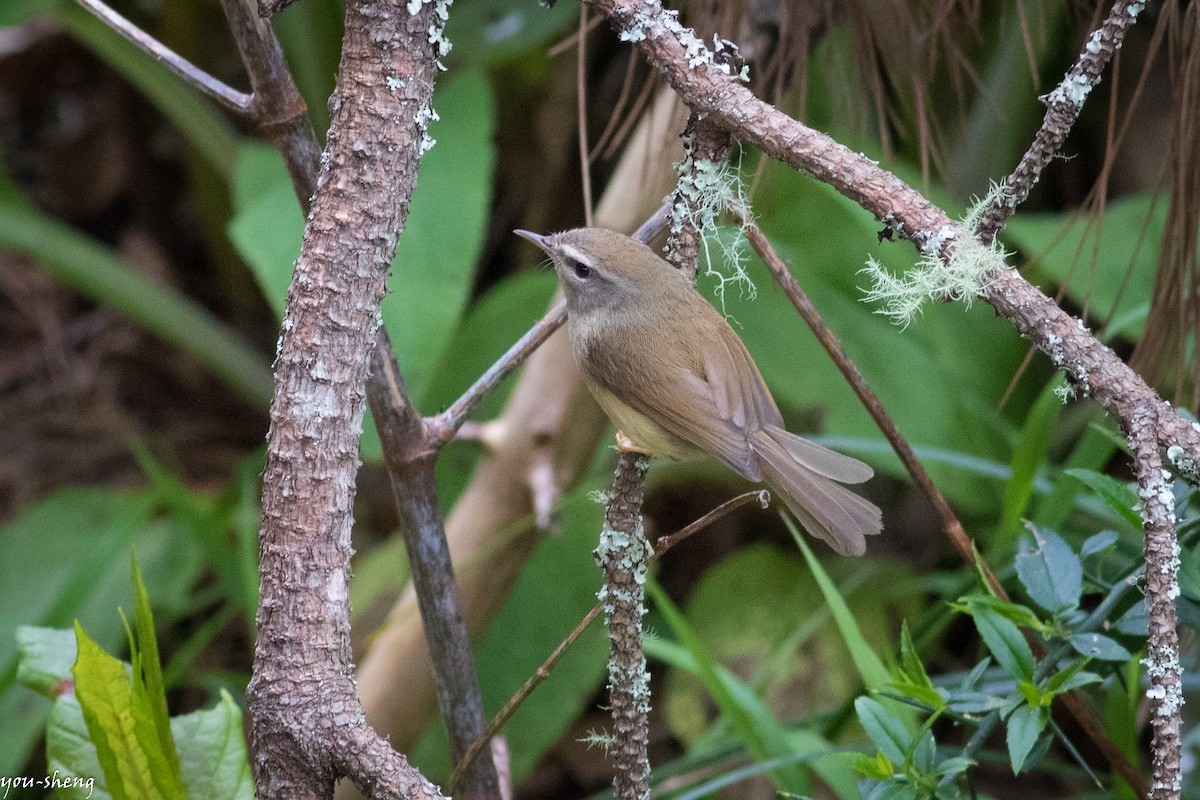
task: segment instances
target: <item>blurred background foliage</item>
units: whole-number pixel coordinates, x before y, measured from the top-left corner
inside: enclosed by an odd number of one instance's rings
[[[0,775],[42,774],[47,701],[17,683],[16,626],[69,627],[75,618],[110,652],[124,645],[116,607],[128,604],[129,548],[137,549],[155,608],[173,711],[211,705],[224,688],[240,701],[249,673],[256,597],[257,507],[272,351],[304,222],[278,155],[69,0],[12,0],[0,6],[0,514]],[[861,561],[826,560],[823,585],[778,518],[759,511],[729,517],[663,560],[654,593],[654,764],[671,796],[771,797],[775,789],[839,795],[922,796],[921,775],[962,787],[958,761],[971,727],[951,715],[921,729],[903,758],[910,782],[855,783],[870,771],[820,759],[833,742],[887,755],[871,704],[855,703],[864,686],[883,691],[870,664],[922,661],[937,686],[1002,698],[1017,685],[1001,660],[968,675],[993,644],[972,625],[989,614],[976,601],[947,605],[980,588],[941,535],[939,522],[762,265],[750,260],[756,297],[727,292],[724,303],[792,425],[873,463],[881,475],[865,489],[884,509],[887,532]],[[1032,591],[1015,560],[1026,519],[1056,531],[1085,575],[1076,606],[1093,604],[1139,563],[1139,532],[1127,513],[1127,471],[1113,427],[1085,398],[1062,404],[1051,367],[984,305],[936,304],[902,331],[861,301],[865,258],[902,272],[913,260],[912,248],[880,238],[881,223],[828,188],[744,149],[735,155],[758,219],[954,506],[984,555],[1019,599]],[[446,30],[454,46],[435,96],[434,148],[424,160],[383,313],[412,396],[425,414],[446,407],[546,309],[555,281],[510,229],[556,230],[582,224],[574,49],[546,52],[573,34],[580,8],[565,0],[548,9],[530,0],[459,0]],[[1036,97],[1054,85],[1107,5],[1083,2],[908,3],[897,0],[762,3],[691,2],[690,23],[743,43],[759,94],[883,163],[955,215],[1015,165],[1042,117]],[[1170,223],[1200,212],[1181,199],[1187,131],[1183,54],[1196,45],[1194,6],[1152,2],[1058,160],[1003,236],[1014,262],[1125,357],[1169,323],[1151,313],[1156,294],[1195,293],[1195,271],[1164,285],[1164,236],[1194,229]],[[498,709],[591,605],[598,576],[590,557],[612,454],[602,447],[588,476],[562,498],[558,536],[546,538],[479,648],[478,665],[488,710]],[[593,628],[506,728],[519,798],[588,796],[609,782],[602,754],[581,740],[602,727],[603,634]],[[358,496],[353,600],[361,646],[403,587],[405,570],[377,442],[368,424]],[[1015,780],[1014,712],[1007,730],[969,749],[979,795],[1083,796],[1098,792],[1086,770],[1105,769],[1077,729],[1043,736]],[[591,173],[602,188],[659,78],[599,24],[587,36],[587,141],[598,146]],[[319,134],[326,129],[342,30],[338,0],[301,0],[274,22]],[[117,10],[214,75],[240,86],[237,54],[213,0],[121,0]],[[1134,625],[1118,658],[1090,662],[1094,706],[1130,759],[1145,769],[1145,714]],[[647,513],[653,531],[675,531],[744,486],[708,464],[658,465],[651,471]],[[1175,350],[1143,365],[1169,398],[1195,409],[1194,330],[1182,330]],[[451,444],[439,463],[440,492],[450,508],[479,458],[478,444]],[[1200,575],[1191,548],[1183,552],[1183,622],[1199,625]],[[436,780],[446,773],[436,729],[413,757]],[[507,385],[480,408],[481,421],[501,409]],[[1105,531],[1102,567],[1084,544]],[[1185,531],[1196,516],[1180,488]],[[1195,662],[1194,635],[1187,635],[1186,664]],[[913,632],[905,661],[901,621]]]

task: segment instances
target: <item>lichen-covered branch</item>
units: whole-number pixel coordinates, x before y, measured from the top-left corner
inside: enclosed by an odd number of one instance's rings
[[[641,513],[648,457],[639,453],[623,453],[617,465],[596,557],[604,573],[604,584],[599,593],[610,638],[610,657],[608,667],[609,704],[614,726],[609,754],[614,763],[614,799],[619,800],[645,800],[649,795],[650,764],[648,755],[650,696],[649,675],[642,646],[646,571],[652,550],[645,535]]]
[[[1159,410],[1173,414],[1168,404],[1150,403],[1138,410],[1126,429],[1133,452],[1141,502],[1146,555],[1145,598],[1150,621],[1144,663],[1150,683],[1147,693],[1151,706],[1153,784],[1150,790],[1151,800],[1170,800],[1181,794],[1181,712],[1184,701],[1175,602],[1180,594],[1178,578],[1180,552],[1175,529],[1174,498],[1170,474],[1164,470],[1155,434]]]
[[[828,184],[875,215],[898,236],[912,241],[923,255],[943,262],[951,271],[965,260],[956,251],[980,247],[984,244],[906,184],[874,162],[780,112],[757,97],[719,66],[701,41],[657,0],[588,0],[611,19],[621,38],[635,43],[660,71],[692,111],[777,159]],[[977,296],[990,304],[1068,376],[1076,390],[1091,397],[1116,418],[1132,441],[1136,421],[1146,408],[1156,408],[1148,430],[1141,431],[1142,447],[1164,447],[1183,475],[1195,484],[1200,460],[1200,430],[1170,407],[1126,364],[1076,320],[1014,270],[997,261],[980,272],[978,283],[962,296]],[[1096,76],[1143,4],[1116,3],[1109,23],[1090,42],[1078,68],[1051,103],[1072,119]],[[1052,153],[1063,124],[1051,123],[1053,129],[1039,145],[1013,186],[1031,185],[1041,167],[1035,165]],[[1167,615],[1172,588],[1164,590],[1169,601],[1151,609],[1165,615],[1150,622],[1153,629],[1174,631],[1173,611]],[[1164,632],[1161,660],[1168,664],[1179,657]],[[1178,708],[1168,704],[1159,707],[1174,719],[1167,727],[1178,724]],[[1156,553],[1148,549],[1148,570],[1162,568]],[[1140,485],[1143,493],[1150,488],[1148,471]],[[1173,759],[1165,736],[1163,759]],[[1164,538],[1170,527],[1157,531]]]
[[[248,689],[256,782],[261,797],[328,797],[338,776],[346,773],[365,791],[380,797],[440,797],[440,793],[368,728],[352,681],[347,596],[351,528],[368,359],[374,341],[385,283],[415,183],[439,52],[430,31],[441,26],[435,7],[423,3],[407,9],[379,0],[358,0],[347,4],[344,44],[327,147],[288,298],[280,342],[264,479],[260,601],[253,678]]]
[[[1044,169],[1060,151],[1089,93],[1100,81],[1103,70],[1122,45],[1126,33],[1135,23],[1145,4],[1128,0],[1117,0],[1102,26],[1093,32],[1076,61],[1055,89],[1041,98],[1048,109],[1033,142],[1012,174],[1005,179],[999,192],[983,212],[974,230],[976,237],[989,244],[1002,228],[1004,222],[1027,197]]]

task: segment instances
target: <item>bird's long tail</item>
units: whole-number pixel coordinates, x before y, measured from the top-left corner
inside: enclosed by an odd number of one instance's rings
[[[758,457],[765,480],[811,534],[823,540],[842,555],[862,555],[865,551],[865,537],[882,532],[880,508],[839,484],[864,482],[874,474],[871,467],[855,459],[835,452],[774,426],[768,426],[752,435],[751,444]]]

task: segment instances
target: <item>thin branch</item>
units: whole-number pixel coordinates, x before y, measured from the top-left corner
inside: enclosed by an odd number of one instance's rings
[[[599,594],[604,609],[610,644],[608,667],[609,705],[613,723],[613,742],[607,753],[614,763],[613,793],[615,800],[644,800],[649,794],[650,763],[648,754],[650,697],[649,676],[642,647],[645,581],[651,549],[645,536],[641,511],[648,458],[644,453],[623,452],[616,468],[596,557],[604,573],[604,582]]]
[[[510,375],[544,342],[565,323],[567,314],[565,301],[558,299],[544,317],[536,323],[473,383],[471,387],[448,408],[439,414],[426,420],[429,440],[433,446],[440,447],[452,440],[456,432],[490,392]]]
[[[251,95],[237,90],[210,75],[151,36],[100,0],[76,0],[80,5],[136,47],[165,65],[168,69],[188,83],[232,110],[244,114],[249,114],[253,99]]]
[[[473,743],[467,753],[458,763],[448,783],[454,785],[465,764],[478,755],[499,732],[515,712],[525,701],[550,675],[567,650],[602,612],[603,604],[598,602],[554,650],[492,719],[483,735]],[[672,548],[739,508],[756,499],[763,510],[769,507],[770,495],[765,489],[743,493],[723,503],[677,532],[660,537],[656,542],[648,563],[653,564]]]
[[[586,36],[588,20],[586,4],[580,3],[579,27],[577,33],[577,59],[576,63],[577,75],[577,121],[578,133],[577,137],[586,225],[591,227],[594,223],[592,188],[587,127],[587,97],[586,74],[587,69],[586,50]]]
[[[907,441],[899,431],[857,366],[845,351],[837,337],[829,328],[746,208],[735,208],[734,212],[751,245],[771,271],[775,279],[852,389],[887,440],[914,482],[930,501],[941,520],[944,531],[967,565],[972,568],[976,562],[976,550],[973,542],[943,495],[933,482]],[[1000,595],[1004,595],[1004,589],[988,565],[979,558],[978,562],[990,587]]]
[[[1134,457],[1141,501],[1146,554],[1145,585],[1146,606],[1150,620],[1144,664],[1151,684],[1147,694],[1151,707],[1153,783],[1148,796],[1153,800],[1175,800],[1181,793],[1181,711],[1184,703],[1175,600],[1180,594],[1178,578],[1180,548],[1176,539],[1174,501],[1169,472],[1164,471],[1155,434],[1159,404],[1148,404],[1131,421],[1127,431]]]
[[[1003,181],[1001,193],[994,198],[982,215],[974,233],[983,243],[990,243],[1001,230],[1005,221],[1028,196],[1043,170],[1060,151],[1089,93],[1100,81],[1103,70],[1122,45],[1126,33],[1134,24],[1145,3],[1117,0],[1102,26],[1093,33],[1074,64],[1054,90],[1040,99],[1047,105],[1047,111],[1032,144],[1012,174]]]
[[[427,445],[424,423],[410,402],[386,332],[380,327],[372,354],[371,375],[367,383],[368,401],[377,424],[397,508],[419,608],[437,680],[439,705],[447,730],[452,758],[459,760],[484,729],[483,704],[467,631],[462,617],[450,552],[444,529],[444,519],[436,487],[436,450]],[[468,760],[461,776],[462,783],[452,782],[446,787],[450,793],[471,798],[500,798],[500,791],[495,765],[489,757]]]

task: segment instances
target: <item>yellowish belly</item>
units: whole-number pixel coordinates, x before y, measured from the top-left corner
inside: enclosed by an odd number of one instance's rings
[[[638,448],[659,457],[664,457],[676,460],[687,460],[704,456],[703,451],[663,430],[645,416],[619,399],[612,393],[585,377],[585,382],[598,403],[617,428]]]

